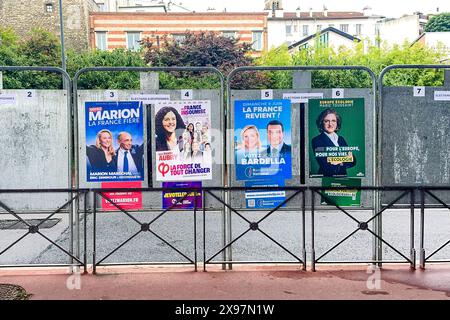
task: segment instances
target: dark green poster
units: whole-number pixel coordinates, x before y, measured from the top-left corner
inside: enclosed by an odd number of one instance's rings
[[[333,204],[330,202],[333,201],[335,205],[344,206],[361,206],[361,191],[356,189],[341,189],[337,190],[325,190],[321,192],[328,198],[322,197],[321,204]],[[331,178],[322,178],[322,187],[361,187],[361,179],[349,178],[341,178],[337,179]],[[326,201],[329,199],[331,201]]]
[[[308,104],[309,132],[309,151],[310,177],[365,177],[365,125],[364,98],[354,98],[352,99],[310,99]]]

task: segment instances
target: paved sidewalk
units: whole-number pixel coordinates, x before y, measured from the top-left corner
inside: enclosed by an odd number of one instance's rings
[[[129,267],[99,268],[97,275],[89,274],[78,276],[68,275],[68,269],[0,269],[0,283],[8,283],[22,286],[31,296],[32,300],[60,299],[65,300],[102,300],[119,299],[142,300],[273,300],[346,299],[399,299],[403,300],[422,299],[450,299],[450,265],[434,265],[428,264],[426,270],[410,270],[408,266],[386,265],[378,272],[372,273],[369,265],[348,266],[337,266],[321,265],[316,272],[304,271],[292,266],[250,266],[234,265],[233,271],[222,271],[219,266],[208,266],[207,273],[200,270],[194,273],[193,268],[181,267]]]

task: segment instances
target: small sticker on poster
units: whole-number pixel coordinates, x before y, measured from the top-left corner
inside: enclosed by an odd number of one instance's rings
[[[272,187],[275,189],[255,190],[246,190],[245,193],[246,208],[251,209],[257,209],[266,208],[270,209],[275,208],[281,204],[286,200],[286,192],[283,190],[278,190],[277,191],[278,187],[284,187],[284,181],[272,182],[274,181],[245,181],[245,187]]]
[[[106,211],[120,211],[114,204],[124,210],[139,210],[143,208],[142,203],[142,192],[136,191],[117,191],[115,192],[104,192],[104,195],[110,199],[113,203],[102,197],[102,209]],[[119,189],[136,188],[141,188],[141,182],[101,182],[101,188],[104,189],[115,188]]]
[[[163,205],[163,209],[169,209],[167,208],[178,209],[187,209],[202,208],[202,191],[194,191],[197,189],[201,189],[203,184],[199,181],[195,182],[163,182],[163,188],[171,189],[172,190],[163,191],[162,198]],[[194,190],[190,192],[185,190],[176,191],[177,188],[189,189]]]
[[[322,191],[325,197],[321,197],[321,204],[326,205],[333,205],[355,207],[361,207],[361,191],[357,189],[351,189],[351,187],[357,188],[361,187],[361,179],[349,178],[322,178],[322,187],[349,187],[349,189],[339,189],[331,190],[331,189]]]

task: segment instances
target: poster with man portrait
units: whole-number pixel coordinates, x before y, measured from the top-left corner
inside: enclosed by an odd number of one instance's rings
[[[308,104],[309,144],[309,153],[310,177],[364,177],[366,172],[365,169],[365,123],[364,98],[349,98],[347,99],[310,99]]]
[[[156,159],[155,164],[156,180],[164,182],[173,181],[195,181],[208,180],[212,179],[211,114],[211,103],[209,100],[201,101],[162,101],[155,103],[155,115],[154,120]]]
[[[87,182],[94,182],[144,181],[144,148],[143,125],[143,109],[141,103],[137,101],[122,101],[114,102],[85,102],[85,109],[86,158],[87,178]]]
[[[235,100],[234,135],[234,145],[236,176],[236,180],[250,181],[261,180],[265,180],[266,182],[283,180],[292,178],[291,125],[291,105],[290,100]]]

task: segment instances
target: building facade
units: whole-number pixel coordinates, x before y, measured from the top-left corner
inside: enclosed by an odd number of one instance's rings
[[[164,36],[175,41],[181,41],[187,32],[212,31],[231,37],[239,38],[240,42],[252,43],[255,55],[262,51],[267,50],[267,13],[256,13],[170,13],[105,12],[95,12],[90,15],[89,23],[90,31],[90,47],[102,50],[108,50],[119,48],[135,50],[139,48],[138,41],[147,38],[156,43]]]
[[[325,9],[320,12],[310,11],[306,12],[298,10],[295,12],[285,12],[281,10],[275,10],[269,11],[268,24],[268,48],[277,47],[283,44],[290,45],[312,35],[314,35],[329,27],[335,28],[345,33],[357,38],[370,41],[375,43],[378,33],[377,29],[379,21],[384,17],[377,15],[372,15],[369,9],[364,10],[364,12],[330,12]]]
[[[0,0],[0,19],[2,27],[11,27],[19,36],[24,37],[34,28],[41,28],[60,36],[59,0],[34,0],[30,1],[20,0]],[[98,11],[98,5],[92,0],[62,0],[63,13],[64,19],[64,34],[66,47],[78,50],[88,49],[89,29],[88,27],[89,13]]]
[[[401,44],[405,42],[410,43],[419,37],[424,32],[424,28],[428,20],[428,16],[421,13],[417,13],[412,15],[406,15],[399,18],[393,19],[383,19],[379,24],[379,37],[381,41],[385,41],[388,45]]]

